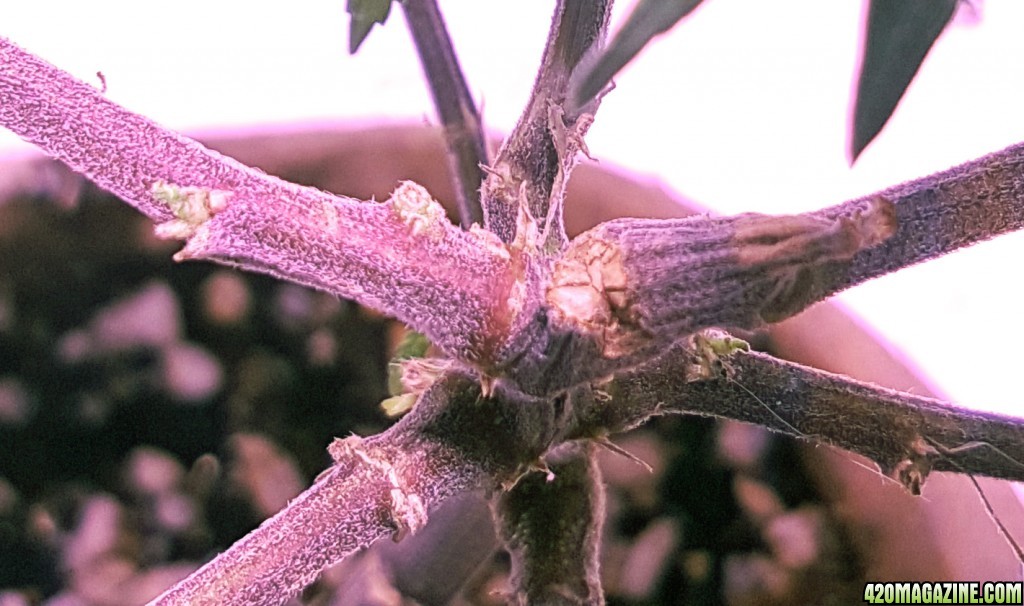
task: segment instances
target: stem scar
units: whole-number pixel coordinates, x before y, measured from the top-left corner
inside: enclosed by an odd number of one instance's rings
[[[392,463],[387,460],[378,450],[366,446],[365,441],[358,436],[353,435],[343,439],[337,438],[328,446],[328,452],[337,463],[357,458],[381,473],[390,486],[389,493],[390,500],[389,509],[395,531],[393,538],[396,542],[408,535],[417,533],[428,521],[427,508],[421,497],[417,494],[411,491]]]

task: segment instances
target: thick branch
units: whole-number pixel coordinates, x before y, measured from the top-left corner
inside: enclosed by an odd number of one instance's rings
[[[837,292],[873,278],[1024,227],[1024,144],[1019,144],[943,172],[902,184],[872,195],[806,215],[791,217],[742,216],[719,219],[695,218],[667,221],[621,219],[592,229],[575,247],[590,262],[595,240],[621,253],[624,312],[650,332],[679,328],[690,333],[701,324],[749,328],[759,323],[780,321]],[[707,313],[701,300],[712,302],[720,311]],[[750,269],[768,274],[759,278]]]
[[[997,236],[1024,228],[1024,142],[935,174],[889,188],[877,194],[814,213],[824,217],[834,217],[870,199],[881,197],[893,202],[896,210],[896,233],[878,247],[862,251],[847,261],[832,263],[824,267],[807,293],[805,306],[840,291],[873,278],[920,262],[939,257],[959,249]]]
[[[1024,479],[1024,420],[962,409],[934,399],[906,394],[774,358],[765,354],[737,351],[720,359],[678,347],[661,359],[600,388],[611,395],[615,403],[596,403],[584,409],[579,434],[596,435],[636,426],[654,414],[692,414],[709,415],[758,424],[788,435],[834,445],[863,455],[878,463],[885,474],[894,477],[915,493],[931,470],[962,472],[1018,480]]]
[[[364,440],[356,437],[336,441],[329,450],[337,463],[298,499],[154,602],[162,606],[208,604],[277,605],[299,592],[324,568],[383,537],[415,532],[426,522],[428,511],[452,495],[481,487],[494,488],[500,483],[512,483],[526,465],[539,458],[558,431],[554,408],[501,396],[483,400],[477,382],[468,374],[454,372],[438,380],[421,398],[411,413],[385,433]]]
[[[676,342],[705,328],[717,326],[745,329],[783,320],[844,288],[1024,226],[1024,143],[944,172],[895,187],[874,195],[805,215],[775,217],[751,214],[725,218],[697,217],[667,220],[617,219],[600,225],[576,238],[555,265],[545,288],[545,300],[503,350],[516,362],[506,374],[530,393],[554,392],[643,364]]]
[[[612,0],[558,0],[541,65],[527,107],[513,131],[500,150],[482,190],[482,200],[487,227],[508,244],[515,238],[519,213],[521,205],[545,227],[548,248],[560,248],[565,242],[561,206],[566,182],[578,152],[584,149],[582,139],[597,108],[597,100],[570,114],[563,111],[569,91],[570,78],[581,61],[604,42],[612,4]]]
[[[551,475],[532,473],[525,476],[509,491],[498,496],[492,503],[498,529],[511,558],[511,604],[592,605],[604,603],[599,574],[599,549],[604,511],[604,492],[595,458],[596,443],[588,442],[566,443],[545,458]]]
[[[405,0],[401,4],[429,84],[434,103],[444,128],[453,178],[455,182],[456,201],[462,226],[467,229],[473,224],[484,224],[479,191],[485,175],[481,166],[489,163],[488,154],[479,114],[468,88],[436,0]]]
[[[922,261],[938,257],[977,242],[1024,227],[1024,143],[949,170],[814,213],[788,217],[750,215],[722,218],[694,217],[668,221],[625,219],[606,222],[575,240],[554,274],[547,298],[564,318],[578,324],[601,324],[605,357],[623,356],[651,341],[664,347],[664,336],[673,340],[709,326],[753,328],[762,323],[780,321],[845,288]],[[580,306],[577,294],[584,285],[594,305]],[[580,266],[602,279],[581,281]]]
[[[881,199],[856,205],[837,217],[744,215],[722,218],[699,216],[668,220],[620,219],[607,222],[577,237],[556,263],[544,288],[544,301],[508,344],[507,352],[522,352],[506,373],[530,393],[554,392],[633,368],[661,354],[674,343],[707,327],[722,326],[749,329],[784,318],[802,308],[809,285],[831,261],[848,258],[890,237],[895,229],[892,205]]]
[[[387,204],[364,203],[285,182],[245,166],[110,102],[98,91],[0,37],[0,123],[160,222],[165,235],[191,237],[180,258],[216,260],[315,287],[349,298],[396,317],[428,335],[433,342],[454,356],[471,360],[486,354],[495,311],[505,306],[509,284],[507,254],[492,236],[481,231],[465,232],[448,223],[440,206],[420,189],[410,185],[401,187]]]
[[[331,470],[284,509],[210,562],[157,598],[150,604],[164,606],[209,605],[281,605],[312,582],[322,569],[384,537],[394,534],[395,529],[390,510],[390,486],[378,469],[354,458]]]

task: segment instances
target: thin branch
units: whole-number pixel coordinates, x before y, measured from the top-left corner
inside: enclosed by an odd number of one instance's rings
[[[600,403],[582,408],[579,435],[602,435],[636,426],[651,416],[663,414],[701,414],[759,424],[779,433],[838,446],[874,460],[886,475],[893,477],[916,493],[931,470],[976,474],[1015,480],[1024,480],[1024,420],[964,409],[933,399],[899,392],[773,358],[765,354],[740,351],[719,358],[691,348],[678,348],[644,368],[620,377],[600,388],[614,399],[614,404]]]
[[[604,492],[595,456],[596,443],[588,441],[577,443],[566,443],[546,457],[547,473],[534,473],[523,476],[511,490],[500,495],[491,503],[499,532],[511,557],[511,604],[595,605],[604,603],[599,574],[599,550],[604,512]]]
[[[547,235],[546,248],[557,250],[564,246],[566,239],[562,222],[562,203],[564,188],[578,152],[586,150],[582,140],[597,108],[598,100],[570,113],[563,110],[567,102],[570,78],[583,59],[604,43],[612,4],[612,0],[558,0],[541,65],[527,106],[513,131],[500,150],[481,191],[486,227],[508,244],[515,238],[521,206],[543,225],[542,232]]]
[[[486,143],[477,107],[471,96],[436,0],[405,0],[401,4],[432,94],[433,101],[444,128],[453,178],[455,182],[456,200],[462,226],[467,229],[474,223],[482,225],[484,221],[479,192],[484,176],[481,166],[489,163]]]
[[[246,605],[277,605],[299,592],[324,568],[386,536],[401,537],[424,526],[429,511],[451,496],[482,487],[493,490],[501,483],[512,484],[526,466],[540,456],[558,435],[554,408],[500,394],[485,400],[473,376],[457,370],[437,380],[402,421],[380,435],[363,440],[354,436],[337,440],[329,449],[336,463],[308,490],[273,517],[153,602],[160,606],[205,604]]]
[[[110,102],[97,90],[0,37],[0,123],[161,223],[161,234],[190,238],[179,258],[216,260],[332,292],[396,317],[416,328],[451,355],[464,359],[486,357],[490,330],[502,323],[493,318],[505,305],[510,282],[508,254],[492,236],[479,230],[466,232],[448,223],[441,207],[420,188],[406,183],[386,204],[366,203],[291,184],[245,166]]]
[[[616,74],[639,54],[641,50],[657,36],[666,32],[700,5],[702,0],[641,0],[635,3],[630,13],[608,46],[608,48],[587,65],[585,70],[580,70],[573,79],[571,107],[579,107],[591,102],[607,90]]]

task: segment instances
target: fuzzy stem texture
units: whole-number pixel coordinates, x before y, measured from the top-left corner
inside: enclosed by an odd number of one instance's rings
[[[582,140],[597,109],[597,100],[569,115],[562,110],[567,101],[570,78],[583,59],[603,45],[611,10],[612,0],[559,0],[556,6],[540,69],[524,113],[498,153],[482,189],[482,201],[487,228],[508,244],[516,237],[521,208],[542,224],[548,249],[558,249],[566,243],[562,216],[564,189],[578,152],[585,149]]]
[[[426,522],[429,511],[451,496],[479,488],[495,489],[501,483],[509,485],[560,436],[561,420],[552,408],[499,393],[485,399],[472,375],[456,370],[441,378],[422,395],[414,410],[386,432],[365,440],[354,436],[336,441],[329,450],[337,463],[308,490],[272,518],[153,602],[158,606],[215,605],[277,605],[300,592],[324,568],[383,537],[391,536],[397,539],[419,530]]]
[[[215,260],[331,292],[396,317],[419,330],[450,355],[469,361],[486,354],[496,311],[505,306],[510,282],[508,254],[494,238],[482,231],[464,232],[448,222],[440,206],[420,188],[402,185],[387,204],[366,203],[282,181],[208,149],[106,99],[101,92],[0,37],[0,123],[165,226],[181,223],[185,231],[174,231],[190,239],[178,258]],[[174,212],[161,191],[188,191],[217,199],[216,213],[205,208],[199,219]]]
[[[483,196],[486,219],[495,233],[460,229],[446,221],[440,208],[420,187],[404,184],[386,204],[365,203],[282,182],[218,154],[107,101],[100,92],[0,38],[0,122],[166,226],[162,233],[189,239],[179,258],[213,259],[347,296],[409,323],[452,356],[477,367],[441,376],[404,420],[377,438],[340,440],[330,449],[338,463],[309,492],[161,599],[163,604],[276,604],[299,591],[321,568],[383,536],[417,531],[432,507],[454,494],[480,487],[513,486],[526,468],[568,437],[603,437],[664,413],[697,413],[738,419],[864,453],[914,491],[933,468],[1023,479],[1024,433],[1017,420],[954,409],[929,400],[876,388],[755,354],[732,353],[719,359],[683,346],[662,358],[664,350],[709,326],[751,327],[785,318],[843,288],[1024,225],[1024,144],[950,170],[817,213],[792,217],[744,216],[660,221],[631,219],[608,222],[567,244],[561,224],[561,196],[590,118],[560,110],[572,71],[605,35],[610,1],[560,0],[530,106],[493,166]],[[536,487],[529,476],[501,507],[509,541],[531,556],[521,560],[524,570],[578,545],[584,571],[565,580],[576,597],[595,592],[590,564],[599,505],[590,455],[567,460],[551,486]],[[527,490],[587,523],[565,525],[550,541],[533,530],[543,511],[520,498]],[[568,398],[593,382],[614,400]],[[567,500],[558,475],[582,492]],[[523,236],[540,220],[540,238]]]
[[[881,199],[854,206],[837,217],[745,215],[722,218],[699,216],[668,220],[620,219],[606,222],[577,237],[553,266],[545,287],[545,301],[519,326],[505,350],[516,361],[505,373],[530,394],[553,393],[648,362],[674,343],[705,328],[720,326],[748,329],[792,315],[807,305],[805,295],[823,266],[836,259],[845,259],[890,237],[895,230],[893,205]]]
[[[737,351],[718,357],[698,348],[677,347],[654,363],[618,378],[601,388],[613,398],[613,403],[596,402],[580,407],[576,435],[596,435],[627,430],[658,414],[699,414],[753,423],[790,436],[838,446],[876,461],[882,471],[916,494],[931,470],[977,474],[1019,481],[1024,480],[1024,420],[959,408],[937,400],[891,390],[753,352]]]
[[[499,533],[511,557],[511,604],[596,605],[604,603],[599,574],[599,547],[604,514],[604,493],[596,458],[596,443],[587,441],[566,443],[544,458],[548,469],[526,475],[509,491],[499,496],[491,503]]]
[[[865,281],[927,260],[934,259],[959,249],[997,236],[1024,228],[1024,142],[943,171],[889,188],[874,195],[814,213],[818,216],[833,218],[868,200],[881,197],[894,203],[897,232],[880,246],[862,251],[847,260],[826,264],[806,296],[808,304]]]
[[[817,212],[793,216],[741,215],[723,218],[700,216],[666,220],[625,218],[606,222],[577,237],[555,262],[545,288],[545,302],[523,317],[498,357],[497,374],[503,373],[531,394],[554,393],[643,365],[689,335],[713,326],[751,330],[789,317],[837,292],[873,278],[1002,234],[1024,228],[1024,144],[1019,144],[951,169]]]

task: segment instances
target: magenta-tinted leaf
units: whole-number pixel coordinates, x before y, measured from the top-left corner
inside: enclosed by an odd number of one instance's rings
[[[384,24],[389,14],[392,0],[347,0],[347,10],[351,17],[350,24],[349,52],[354,54],[376,23]]]
[[[851,148],[851,160],[855,160],[880,131],[893,112],[933,44],[953,16],[958,0],[871,0],[855,102]]]
[[[572,97],[576,107],[580,107],[600,93],[620,70],[639,53],[648,42],[656,36],[667,31],[699,5],[702,0],[640,0],[610,44],[578,78],[575,92]]]

